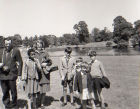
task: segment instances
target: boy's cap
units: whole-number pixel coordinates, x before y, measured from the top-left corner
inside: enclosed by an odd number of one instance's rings
[[[96,56],[96,51],[91,50],[88,52],[88,56]]]
[[[72,52],[72,48],[71,47],[67,47],[66,49],[65,47],[65,52],[69,53],[69,54]]]

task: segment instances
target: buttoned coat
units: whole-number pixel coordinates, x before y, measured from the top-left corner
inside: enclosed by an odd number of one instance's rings
[[[66,75],[68,76],[68,80],[69,80],[74,76],[73,72],[75,63],[75,58],[70,56],[68,60],[68,61],[67,63],[67,58],[68,57],[64,56],[60,59],[60,73],[62,78],[64,79]]]
[[[0,74],[0,80],[16,80],[17,78],[17,76],[21,76],[22,74],[22,67],[23,63],[19,49],[15,48],[14,48],[9,52],[9,56],[7,60],[6,58],[6,54],[7,52],[4,48],[2,58],[2,63],[4,63],[4,65],[8,66],[9,70],[8,72],[2,71],[1,69]]]

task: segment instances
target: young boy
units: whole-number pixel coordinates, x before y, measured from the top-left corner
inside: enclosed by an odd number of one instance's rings
[[[102,64],[99,60],[96,59],[96,52],[91,50],[90,50],[88,54],[89,58],[90,56],[91,61],[89,63],[91,70],[90,74],[91,74],[93,81],[93,90],[95,97],[96,101],[100,102],[99,101],[100,99],[101,103],[101,108],[104,108],[104,99],[101,91],[102,91],[103,86],[102,85],[103,81],[102,83],[102,77],[106,77],[106,74],[104,68]]]
[[[71,104],[74,105],[73,96],[73,78],[74,76],[72,72],[74,68],[74,64],[75,60],[74,59],[71,55],[72,51],[72,48],[71,47],[67,47],[64,52],[66,54],[61,58],[60,63],[60,74],[62,81],[61,83],[63,87],[63,91],[64,101],[62,105],[63,106],[65,106],[67,103],[67,84],[69,87],[70,92]]]
[[[81,71],[76,73],[76,75],[74,83],[74,90],[77,94],[80,93],[81,104],[82,104],[83,109],[86,109],[86,104],[87,100],[90,100],[92,105],[92,109],[95,109],[94,99],[93,101],[94,95],[92,89],[92,78],[89,72],[88,68],[88,64],[87,62],[83,62],[81,65]]]

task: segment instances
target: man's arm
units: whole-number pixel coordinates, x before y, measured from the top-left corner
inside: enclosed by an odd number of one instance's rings
[[[20,62],[19,63],[18,70],[18,76],[21,76],[22,74],[22,69],[23,63],[20,51],[18,50],[20,49],[17,49],[15,55],[16,53],[16,61]]]

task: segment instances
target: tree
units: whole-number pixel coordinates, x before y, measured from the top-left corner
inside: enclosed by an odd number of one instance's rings
[[[110,32],[107,28],[106,26],[103,30],[99,30],[99,28],[95,28],[93,29],[91,35],[92,33],[93,41],[99,42],[103,41],[107,41],[111,40],[113,35],[112,32]]]
[[[26,36],[24,40],[23,41],[23,45],[27,47],[28,45],[29,47],[29,40],[27,36]]]
[[[85,21],[80,21],[79,23],[74,25],[73,29],[75,30],[80,42],[80,43],[84,42],[88,43],[89,41],[89,35],[88,26]]]
[[[77,36],[75,35],[77,34],[65,34],[63,35],[65,44],[70,45],[78,45],[79,44],[79,40]]]
[[[50,43],[49,44],[48,36],[46,35],[42,35],[44,36],[40,36],[39,39],[41,39],[43,41],[44,45],[44,47],[49,47]]]
[[[4,47],[4,37],[2,36],[0,36],[0,48],[3,47]]]
[[[140,20],[138,20],[134,22],[134,27],[133,32],[132,41],[133,47],[137,46],[138,44],[140,48]]]
[[[93,28],[91,35],[93,36],[93,40],[96,42],[100,42],[101,40],[100,32],[99,28]]]
[[[121,16],[117,16],[114,20],[113,27],[114,25],[113,38],[114,41],[118,46],[117,45],[118,49],[127,49],[128,45],[129,38],[131,37],[132,31],[133,28],[131,23],[126,21],[126,19]]]

